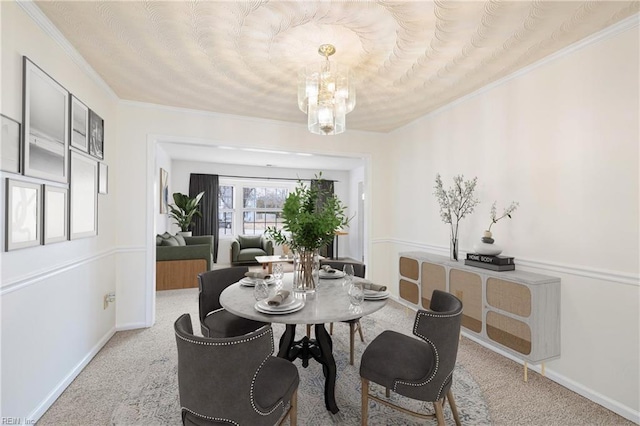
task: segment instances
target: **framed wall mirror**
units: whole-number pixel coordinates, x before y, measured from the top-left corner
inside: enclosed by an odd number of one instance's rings
[[[71,98],[71,141],[70,139],[71,146],[83,152],[88,152],[88,147],[89,111],[88,107],[72,95]]]
[[[24,175],[31,176],[66,183],[68,182],[69,110],[69,92],[27,58],[23,56],[23,133],[24,155]]]
[[[1,121],[0,144],[0,170],[15,173],[21,173],[21,144],[20,123],[4,115],[0,114]]]
[[[44,245],[68,240],[68,225],[69,221],[68,210],[68,189],[63,187],[59,187],[48,185],[44,185],[44,228],[43,232],[44,238]]]
[[[11,179],[7,179],[6,194],[6,242],[5,247],[6,251],[35,246],[41,245],[42,192],[42,185],[38,184]]]
[[[94,159],[82,154],[71,151],[70,194],[70,238],[75,239],[94,236],[97,235],[98,207],[97,203],[98,185],[98,162]]]

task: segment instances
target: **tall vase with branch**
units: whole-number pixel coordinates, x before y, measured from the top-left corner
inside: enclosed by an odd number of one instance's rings
[[[458,236],[459,226],[460,220],[473,212],[475,207],[479,204],[479,200],[474,197],[474,193],[477,182],[477,176],[470,180],[464,181],[464,175],[458,175],[453,178],[454,185],[446,190],[443,186],[443,184],[440,174],[438,173],[435,180],[436,184],[434,193],[440,205],[440,214],[443,222],[451,225],[450,234],[450,256],[451,260],[458,260],[459,243]]]
[[[350,220],[345,213],[345,207],[335,195],[323,189],[323,185],[313,186],[307,186],[300,181],[298,185],[287,197],[284,203],[282,213],[282,229],[268,227],[265,233],[278,244],[285,244],[294,251],[294,290],[302,292],[314,292],[319,278],[319,249],[332,242],[337,230],[347,226]]]

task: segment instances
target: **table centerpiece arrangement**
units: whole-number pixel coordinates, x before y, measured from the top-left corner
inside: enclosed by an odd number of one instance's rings
[[[275,227],[268,227],[264,233],[278,244],[285,244],[294,252],[294,291],[307,293],[315,291],[319,278],[319,249],[332,242],[337,230],[347,226],[350,220],[345,213],[345,206],[334,194],[325,189],[320,174],[317,185],[306,185],[300,181],[294,191],[289,194],[284,203],[282,213],[282,230]]]

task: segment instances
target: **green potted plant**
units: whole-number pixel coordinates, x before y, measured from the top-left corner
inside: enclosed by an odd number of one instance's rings
[[[279,230],[274,227],[268,227],[265,234],[278,244],[285,244],[294,251],[294,291],[313,292],[319,279],[319,249],[332,242],[336,231],[348,225],[350,219],[345,215],[345,207],[335,195],[325,190],[321,189],[322,185],[312,186],[306,186],[300,181],[298,185],[288,196],[283,206],[282,217],[283,229]]]
[[[169,205],[170,211],[169,216],[173,218],[178,226],[181,228],[181,235],[190,236],[191,234],[190,228],[193,223],[194,216],[198,216],[203,217],[199,210],[199,204],[205,192],[201,192],[194,197],[189,197],[188,195],[180,193],[174,193],[173,197],[175,204]]]

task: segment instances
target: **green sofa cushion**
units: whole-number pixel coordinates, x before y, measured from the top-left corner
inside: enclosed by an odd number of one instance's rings
[[[262,236],[260,235],[253,236],[243,235],[239,235],[237,238],[240,244],[240,249],[255,248],[261,248],[261,240]]]
[[[264,256],[268,254],[265,251],[259,248],[242,249],[238,255],[237,261],[241,262],[245,262],[249,261],[256,262],[255,256]]]
[[[171,236],[167,238],[163,238],[163,240],[161,244],[161,246],[180,246],[179,242],[178,241],[175,237],[176,236]]]
[[[186,244],[185,240],[183,236],[179,234],[177,234],[173,237],[178,241],[178,245],[181,246],[186,246]]]

